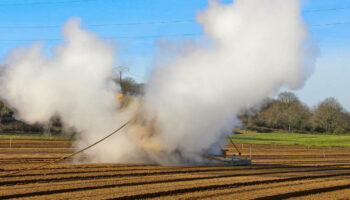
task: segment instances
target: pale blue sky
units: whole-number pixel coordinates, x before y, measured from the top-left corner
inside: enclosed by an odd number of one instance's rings
[[[208,0],[73,0],[0,0],[0,61],[2,61],[9,50],[16,47],[30,45],[36,40],[54,39],[46,41],[45,46],[47,50],[53,45],[60,42],[60,26],[72,17],[81,17],[84,27],[103,37],[112,37],[117,39],[119,44],[120,61],[117,65],[122,64],[130,67],[129,75],[139,80],[146,80],[147,74],[151,66],[152,58],[156,50],[156,41],[158,37],[139,37],[143,36],[159,36],[173,34],[186,34],[201,33],[201,28],[193,21],[197,11],[206,7]],[[350,81],[349,77],[350,73],[350,0],[309,0],[304,2],[303,11],[303,16],[310,28],[312,35],[318,42],[320,49],[320,53],[314,73],[301,90],[296,92],[300,99],[311,106],[316,105],[319,101],[331,96],[336,97],[346,109],[350,111],[350,96],[349,91]],[[172,21],[173,20],[191,20],[187,22],[166,24],[143,24],[91,27],[85,25],[94,24],[118,24],[140,22]],[[189,37],[193,38],[202,37],[199,35],[192,35],[188,36],[163,37],[172,40],[178,40]],[[313,25],[339,23],[337,22],[348,22],[343,24],[328,26],[312,26]],[[323,10],[323,9],[342,8],[344,9]],[[224,0],[225,4],[232,1]]]

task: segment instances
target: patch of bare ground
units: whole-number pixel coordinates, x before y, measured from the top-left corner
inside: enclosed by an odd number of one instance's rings
[[[338,199],[350,197],[350,149],[313,147],[262,145],[237,145],[245,157],[253,156],[253,166],[168,166],[146,165],[116,164],[75,164],[65,163],[55,164],[39,169],[24,171],[29,168],[57,159],[74,151],[70,141],[52,141],[24,140],[14,141],[12,148],[8,148],[8,141],[1,139],[0,145],[0,199],[135,199],[261,199],[287,199],[291,198],[314,199]],[[24,170],[20,173],[4,177],[4,175],[17,170]],[[232,146],[228,146],[229,154],[236,154]]]

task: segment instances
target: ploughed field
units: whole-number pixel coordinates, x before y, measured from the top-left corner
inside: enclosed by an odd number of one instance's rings
[[[158,199],[286,199],[290,198],[301,199],[345,199],[350,197],[350,149],[344,148],[331,148],[295,146],[261,145],[238,144],[237,147],[242,151],[244,156],[253,156],[253,166],[169,166],[118,164],[75,164],[65,163],[53,164],[40,169],[36,169],[15,174],[4,177],[4,175],[17,170],[33,167],[58,159],[74,151],[70,141],[58,140],[12,140],[11,149],[9,139],[0,139],[0,199],[10,199],[14,198],[23,199],[145,199],[149,198]],[[233,146],[228,146],[228,154],[237,154]]]

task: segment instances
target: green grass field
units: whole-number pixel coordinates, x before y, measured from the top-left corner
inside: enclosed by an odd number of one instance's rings
[[[236,134],[233,136],[233,140],[235,143],[252,144],[265,144],[288,145],[316,146],[325,146],[329,147],[333,146],[342,147],[346,147],[350,148],[350,135],[317,134],[311,134],[289,133],[261,133],[250,132],[242,134]],[[36,135],[9,134],[0,134],[0,138],[27,139],[42,139],[49,140],[47,139],[58,140],[72,140],[73,138],[69,136],[60,136],[52,135],[54,136]]]
[[[329,147],[333,146],[342,147],[346,147],[350,148],[350,135],[342,135],[320,134],[311,134],[289,133],[257,133],[250,132],[243,134],[237,134],[233,136],[233,140],[235,143],[254,144],[265,144],[288,145],[292,145],[315,146],[324,146]]]
[[[72,140],[73,138],[69,136],[60,136],[52,135],[54,136],[37,135],[28,135],[16,134],[12,134],[8,133],[10,134],[0,134],[0,139],[8,138],[17,139],[35,139],[52,140]]]

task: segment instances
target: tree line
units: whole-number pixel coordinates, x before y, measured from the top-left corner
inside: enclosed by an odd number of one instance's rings
[[[277,130],[275,129],[284,130],[290,132],[303,132],[326,133],[350,133],[350,114],[343,107],[336,98],[333,97],[327,98],[320,102],[317,106],[310,108],[299,99],[294,93],[288,92],[282,92],[274,99],[265,99],[262,105],[242,110],[239,117],[242,123],[242,128],[253,130],[262,131]]]
[[[62,133],[62,125],[61,120],[59,116],[54,116],[49,119],[48,124],[28,124],[24,122],[19,120],[15,118],[16,110],[11,108],[6,105],[6,103],[0,100],[0,132],[4,132],[8,133],[12,132],[19,133],[47,133],[58,134]],[[115,84],[120,85],[121,87],[121,92],[125,95],[138,96],[142,96],[144,91],[144,84],[139,83],[130,77],[126,77],[122,79],[122,84],[119,78],[114,80]],[[74,134],[74,130],[68,129],[64,132],[71,134]]]
[[[242,110],[238,117],[242,123],[242,128],[248,130],[265,131],[282,130],[290,132],[303,132],[326,133],[350,133],[350,113],[346,111],[336,98],[333,97],[327,98],[320,102],[317,106],[310,108],[297,97],[294,93],[288,92],[282,92],[275,99],[268,98],[263,101],[260,105]],[[0,131],[9,132],[13,131],[18,132],[44,132],[46,131],[60,133],[62,126],[59,117],[56,116],[51,118],[49,125],[39,125],[41,124],[30,125],[15,119],[14,116],[16,111],[6,106],[6,104],[0,101]],[[142,96],[144,92],[145,84],[138,83],[133,79],[129,77],[121,79],[122,83],[116,78],[115,83],[122,86],[122,93],[126,95],[137,96]]]

